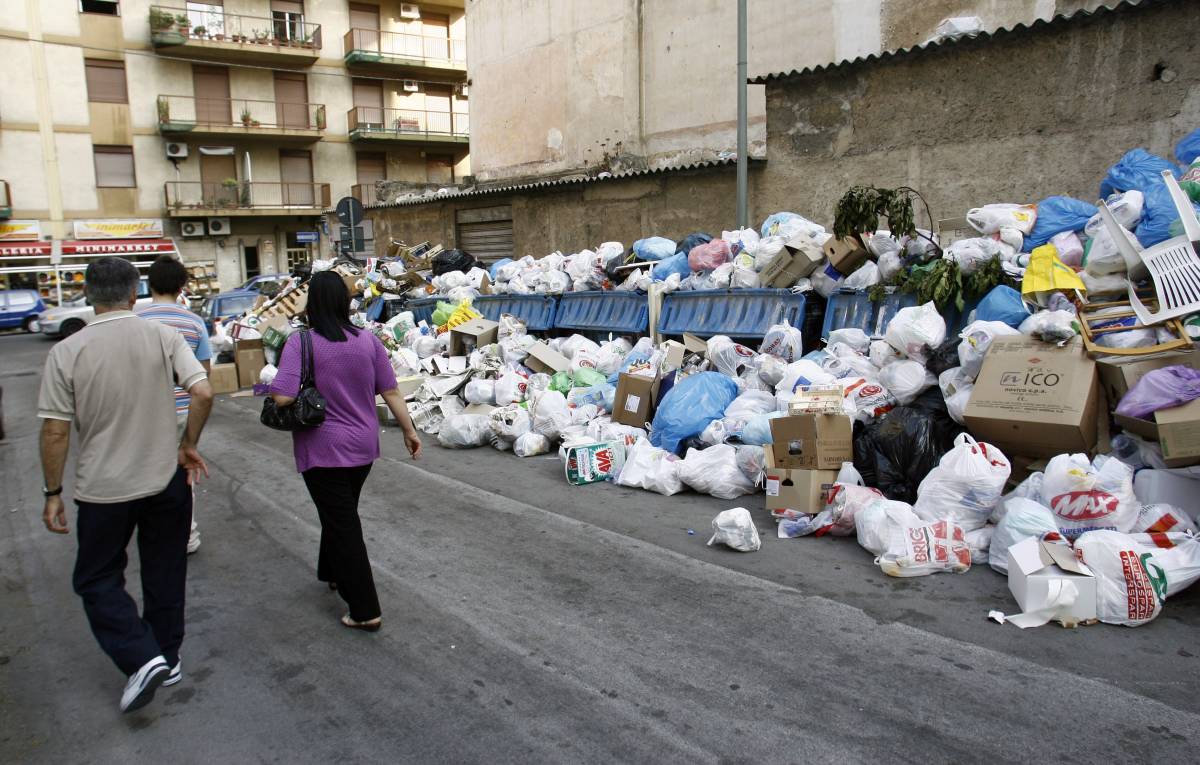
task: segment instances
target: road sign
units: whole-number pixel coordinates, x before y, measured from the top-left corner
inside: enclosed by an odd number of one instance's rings
[[[360,201],[353,197],[346,196],[340,199],[336,206],[335,210],[336,216],[341,223],[346,226],[353,226],[361,222],[364,216],[364,210]]]
[[[295,237],[296,241],[299,243],[315,243],[319,241],[319,233],[316,231],[297,231]]]

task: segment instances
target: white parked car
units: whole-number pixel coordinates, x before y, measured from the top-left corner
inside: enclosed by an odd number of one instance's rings
[[[84,327],[95,316],[94,309],[87,302],[84,296],[71,301],[66,301],[60,306],[49,309],[39,314],[31,331],[39,331],[49,338],[64,338],[73,334]],[[147,279],[143,278],[139,282],[136,305],[152,302]]]

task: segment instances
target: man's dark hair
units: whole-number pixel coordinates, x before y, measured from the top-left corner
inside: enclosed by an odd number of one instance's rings
[[[150,289],[156,294],[165,295],[176,295],[181,292],[188,282],[188,273],[186,267],[175,257],[165,254],[158,257],[149,268],[148,275]]]
[[[127,260],[117,257],[104,257],[90,263],[85,271],[85,284],[88,301],[95,306],[124,306],[136,293],[139,277],[136,267]]]
[[[306,309],[309,326],[319,335],[332,343],[346,340],[346,332],[357,336],[358,331],[350,321],[350,296],[344,281],[339,275],[331,271],[323,271],[313,275],[309,282],[309,289]]]

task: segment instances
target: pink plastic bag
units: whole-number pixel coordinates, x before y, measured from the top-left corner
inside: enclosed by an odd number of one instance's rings
[[[1200,397],[1200,371],[1180,365],[1162,368],[1148,372],[1123,396],[1115,411],[1119,415],[1145,419],[1150,419],[1156,411],[1179,406]]]
[[[716,239],[706,243],[694,246],[688,256],[688,262],[690,269],[694,272],[711,271],[728,262],[732,257],[730,244],[726,241],[721,239]]]

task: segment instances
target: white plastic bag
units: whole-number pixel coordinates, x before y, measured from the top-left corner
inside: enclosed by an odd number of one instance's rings
[[[618,339],[604,342],[594,357],[596,370],[606,375],[611,375],[617,372],[632,349],[632,345],[622,337]]]
[[[782,359],[766,354],[761,354],[755,360],[755,365],[757,369],[760,380],[765,384],[773,389],[783,378],[786,371],[787,365]]]
[[[873,261],[868,261],[845,278],[844,286],[849,289],[861,290],[866,289],[877,284],[881,281],[880,271],[878,265]]]
[[[1081,534],[1075,544],[1076,554],[1095,576],[1097,595],[1097,616],[1102,622],[1127,626],[1139,626],[1153,620],[1161,611],[1167,588],[1166,572],[1153,554],[1143,553],[1129,535],[1117,531],[1101,530]]]
[[[988,563],[990,546],[994,536],[995,527],[990,525],[979,529],[965,532],[964,537],[970,551],[972,565],[980,565]]]
[[[793,393],[802,386],[821,385],[829,385],[837,382],[837,378],[827,372],[818,364],[808,359],[801,359],[788,365],[783,376],[775,387],[777,392]]]
[[[1140,506],[1133,491],[1133,470],[1119,460],[1100,455],[1090,462],[1085,454],[1064,454],[1052,458],[1045,469],[1041,492],[1045,503],[1055,514],[1058,525],[1064,536],[1073,540],[1089,530],[1113,530],[1124,533],[1133,528]]]
[[[1064,231],[1053,236],[1051,241],[1058,253],[1058,257],[1064,264],[1075,268],[1080,266],[1084,252],[1084,247],[1082,242],[1074,231]]]
[[[497,404],[495,390],[497,382],[493,380],[473,379],[466,384],[464,395],[465,400],[470,404],[480,404],[493,405]]]
[[[596,353],[600,350],[600,346],[596,343],[588,338],[578,334],[574,334],[562,341],[559,347],[559,353],[565,356],[569,359],[573,359],[577,352],[584,350],[592,354]]]
[[[1124,273],[1127,269],[1127,264],[1108,228],[1105,226],[1096,232],[1086,256],[1084,268],[1087,273],[1093,276],[1101,276],[1117,273]],[[1122,233],[1136,251],[1140,252],[1143,248],[1133,233],[1127,229],[1122,228]]]
[[[1163,503],[1142,505],[1139,511],[1130,532],[1137,533],[1156,533],[1183,532],[1198,533],[1197,526],[1183,510],[1172,505]]]
[[[857,421],[867,423],[893,409],[898,404],[894,396],[878,381],[860,377],[841,380],[846,411]]]
[[[946,403],[948,413],[955,422],[963,424],[965,411],[973,391],[973,380],[962,372],[961,367],[953,367],[944,371],[939,377],[939,385]]]
[[[719,444],[702,450],[696,449],[689,449],[685,457],[679,464],[679,478],[695,491],[723,499],[731,499],[756,492],[756,487],[744,474],[738,465],[736,448],[728,444]]]
[[[759,350],[760,354],[768,354],[790,364],[800,358],[803,354],[803,339],[800,330],[785,322],[771,326],[765,335]]]
[[[922,393],[936,384],[938,380],[920,363],[910,359],[906,360],[895,361],[882,368],[878,373],[879,381],[895,398],[899,404],[904,405],[911,403]]]
[[[512,442],[531,430],[531,419],[526,409],[514,404],[494,410],[489,416],[491,429],[495,436],[508,442]]]
[[[923,305],[901,308],[888,323],[884,338],[896,350],[910,358],[924,363],[930,350],[941,345],[947,335],[945,321],[932,301]]]
[[[958,524],[948,520],[939,520],[922,526],[892,529],[887,550],[875,561],[886,575],[897,577],[907,577],[922,576],[940,572],[962,573],[970,568],[972,555],[963,530]]]
[[[265,385],[270,385],[274,380],[279,370],[272,364],[266,364],[260,371],[258,379],[260,384]]]
[[[859,354],[867,354],[872,344],[870,337],[860,328],[843,328],[830,331],[826,342],[832,354],[834,345],[843,344]]]
[[[1003,228],[1011,228],[1019,230],[1023,235],[1028,235],[1032,230],[1037,218],[1036,206],[1030,205],[1004,204],[987,204],[982,207],[971,209],[967,215],[967,220],[970,225],[982,234],[987,235],[997,233]]]
[[[1050,541],[1061,540],[1055,517],[1049,509],[1033,499],[1022,497],[1014,497],[1002,500],[1005,511],[995,528],[988,556],[988,563],[993,569],[1002,574],[1007,574],[1007,551],[1013,545],[1029,537]]]
[[[529,409],[532,421],[532,430],[543,435],[552,442],[558,439],[563,429],[571,425],[571,415],[565,398],[559,391],[545,390],[529,397]]]
[[[1019,330],[1022,334],[1031,335],[1046,341],[1061,344],[1074,338],[1077,333],[1074,327],[1077,318],[1074,312],[1066,310],[1041,310],[1031,315],[1022,321]]]
[[[961,341],[958,347],[958,355],[963,373],[972,379],[977,377],[987,352],[995,338],[1000,336],[1019,335],[1019,331],[1002,322],[996,321],[974,321],[962,330],[959,336]]]
[[[889,363],[898,360],[902,358],[898,352],[889,344],[885,341],[881,340],[875,340],[869,342],[868,355],[868,360],[876,367],[881,369]]]
[[[521,373],[511,369],[502,373],[495,383],[494,390],[496,404],[500,406],[506,406],[513,403],[519,403],[525,401],[528,382],[528,378]]]
[[[1116,222],[1124,228],[1131,230],[1135,229],[1142,216],[1144,204],[1144,193],[1137,190],[1130,190],[1125,192],[1111,195],[1105,201]],[[1097,212],[1087,223],[1084,228],[1084,232],[1088,237],[1095,238],[1098,232],[1106,226],[1100,212]]]
[[[776,407],[775,397],[771,393],[760,391],[748,391],[741,394],[730,403],[722,416],[727,420],[731,419],[744,422],[752,417],[769,413],[775,411]]]
[[[530,457],[548,453],[550,450],[550,442],[546,437],[538,433],[530,431],[518,437],[514,443],[513,450],[514,454],[519,457]]]
[[[955,439],[953,448],[942,457],[938,465],[930,471],[920,483],[914,512],[925,521],[948,519],[957,523],[967,532],[983,527],[1000,499],[1011,471],[1009,461],[997,448],[989,444],[977,442],[970,435],[963,433]]]
[[[448,448],[468,448],[479,447],[489,443],[491,436],[490,418],[486,415],[459,414],[445,418],[438,433],[438,440],[441,445]]]
[[[830,488],[823,511],[829,511],[828,523],[824,531],[835,536],[850,536],[856,532],[856,516],[867,507],[883,499],[883,494],[876,489],[841,481],[845,474],[839,473],[839,480]],[[852,471],[852,463],[846,463]]]
[[[827,299],[842,286],[845,280],[845,276],[836,271],[831,268],[819,267],[809,275],[809,279],[814,290],[822,297]]]
[[[757,551],[761,546],[761,540],[749,511],[744,508],[739,507],[723,511],[716,516],[712,522],[712,526],[714,533],[707,544],[722,543],[736,550],[744,552]]]
[[[911,506],[903,502],[883,499],[879,499],[861,508],[854,515],[857,540],[860,545],[875,555],[882,555],[889,545],[893,530],[911,527],[921,527],[922,520],[913,512]]]
[[[649,490],[668,496],[681,492],[683,485],[678,475],[679,461],[676,456],[651,445],[648,439],[640,438],[626,453],[625,463],[616,481],[618,485]]]
[[[750,364],[756,356],[755,351],[734,342],[728,337],[723,335],[716,335],[707,340],[707,357],[715,366],[718,371],[730,377],[738,377]]]

